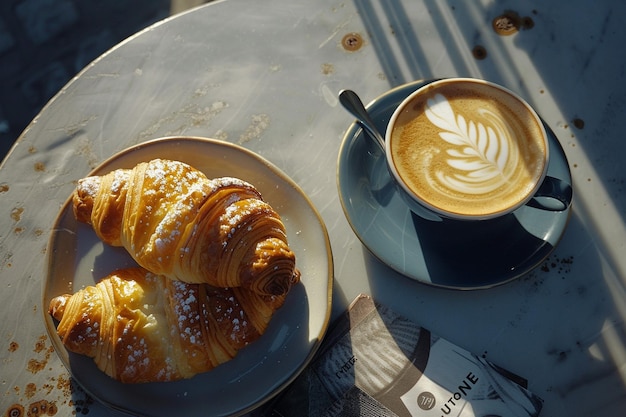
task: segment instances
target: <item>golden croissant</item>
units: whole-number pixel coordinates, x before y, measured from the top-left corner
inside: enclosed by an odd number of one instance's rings
[[[209,179],[201,172],[181,162],[157,159],[146,163],[141,163],[132,169],[119,169],[102,176],[92,176],[80,180],[73,194],[73,209],[77,220],[92,225],[96,233],[106,244],[124,247],[139,265],[154,273],[173,279],[191,283],[205,283],[219,287],[246,287],[260,294],[271,295],[284,294],[300,274],[295,265],[295,256],[288,246],[285,228],[280,217],[252,185],[239,179],[229,177]]]
[[[97,367],[113,378],[125,383],[161,382],[189,378],[196,374],[207,371],[233,358],[240,349],[257,339],[264,333],[273,314],[284,302],[285,296],[263,296],[243,288],[217,288],[204,284],[190,284],[170,280],[137,267],[118,270],[94,285],[85,287],[74,294],[55,297],[50,303],[49,312],[59,323],[56,331],[68,350],[94,358]]]

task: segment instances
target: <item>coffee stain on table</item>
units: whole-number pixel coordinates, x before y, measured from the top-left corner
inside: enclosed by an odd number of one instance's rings
[[[509,36],[514,34],[521,30],[526,30],[534,27],[534,20],[529,16],[521,16],[518,12],[511,10],[505,10],[502,14],[496,17],[492,21],[492,26],[494,31],[498,34],[504,36]],[[533,14],[537,14],[537,10],[533,10]]]
[[[488,54],[486,48],[481,45],[476,45],[472,50],[472,54],[476,60],[482,60],[486,58]]]
[[[583,119],[579,118],[576,118],[572,120],[572,124],[578,129],[582,130],[584,127],[585,123]]]
[[[243,144],[253,139],[258,139],[262,134],[270,125],[270,119],[269,115],[265,114],[259,114],[255,115],[252,115],[250,124],[242,134],[238,140],[238,144]]]
[[[323,63],[321,66],[321,71],[323,75],[329,75],[334,73],[335,71],[334,65],[329,63]]]
[[[87,415],[94,401],[66,372],[56,376],[48,376],[46,381],[39,386],[34,382],[28,382],[24,387],[16,386],[12,388],[12,395],[16,396],[12,404],[4,409],[3,417],[55,416],[59,411],[59,407],[69,407],[72,415]],[[34,342],[33,351],[37,356],[28,361],[27,370],[37,372],[45,368],[54,350],[47,335],[43,334]],[[16,352],[20,347],[19,342],[11,341],[8,347],[9,352]],[[5,395],[10,395],[8,391]],[[53,398],[56,393],[57,397]]]
[[[14,404],[10,406],[5,410],[4,417],[22,417],[26,415],[24,407],[20,404]]]
[[[22,207],[15,207],[11,212],[10,216],[15,222],[19,222],[24,211],[24,208]]]
[[[566,274],[571,272],[571,267],[574,261],[574,256],[562,257],[550,256],[540,265],[540,270],[544,272],[556,271],[560,274]]]
[[[47,336],[43,335],[41,335],[37,341],[36,341],[34,349],[34,352],[39,353],[45,350],[46,348],[46,346]]]
[[[346,51],[353,52],[358,50],[362,47],[364,43],[363,38],[360,34],[355,32],[352,32],[347,34],[342,38],[341,45]]]
[[[76,148],[76,154],[85,157],[88,164],[91,168],[95,168],[99,162],[99,158],[93,150],[91,142],[89,139],[82,137],[79,141]]]
[[[139,133],[140,140],[144,140],[152,138],[157,132],[161,132],[159,136],[168,136],[181,135],[187,130],[189,126],[208,126],[214,118],[224,110],[229,107],[229,104],[223,101],[216,101],[207,106],[200,107],[194,104],[189,104],[180,109],[169,114],[153,122],[150,126]]]
[[[41,335],[35,344],[33,351],[41,356],[42,354],[44,358],[32,358],[28,361],[26,369],[30,372],[34,374],[39,372],[45,368],[51,356],[54,351],[53,345],[47,346],[47,335]]]
[[[49,416],[53,416],[57,414],[58,408],[55,402],[49,401],[44,399],[29,404],[27,410],[26,416],[30,417]],[[20,414],[17,415],[21,416]]]
[[[31,398],[36,394],[37,390],[37,388],[35,384],[33,383],[28,383],[25,388],[24,395],[28,398],[30,399]]]

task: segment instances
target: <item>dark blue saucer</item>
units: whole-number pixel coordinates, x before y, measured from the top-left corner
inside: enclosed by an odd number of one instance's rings
[[[356,122],[347,129],[339,154],[337,179],[340,198],[345,214],[352,228],[365,247],[382,262],[403,275],[424,283],[446,288],[468,290],[489,288],[518,278],[538,266],[553,250],[561,238],[569,219],[571,206],[562,211],[549,211],[527,205],[504,217],[494,220],[475,222],[450,221],[434,222],[422,219],[411,212],[397,193],[388,172],[384,156]],[[418,81],[392,89],[366,106],[380,131],[384,132],[393,112],[403,99],[429,81]],[[545,125],[549,138],[550,161],[547,174],[572,184],[571,174],[564,151],[553,131]]]

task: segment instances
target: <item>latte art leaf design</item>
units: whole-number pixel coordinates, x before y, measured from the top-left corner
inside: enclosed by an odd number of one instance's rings
[[[436,175],[439,180],[449,188],[472,194],[483,194],[493,191],[508,181],[511,175],[509,168],[518,157],[515,147],[510,146],[510,139],[507,134],[508,130],[504,122],[491,111],[484,109],[479,109],[479,114],[483,119],[485,123],[477,122],[471,120],[467,121],[463,115],[455,113],[449,101],[442,94],[437,94],[432,98],[427,100],[425,113],[431,123],[443,130],[438,136],[453,147],[445,151],[449,157],[445,162],[457,172],[450,174],[440,171]]]

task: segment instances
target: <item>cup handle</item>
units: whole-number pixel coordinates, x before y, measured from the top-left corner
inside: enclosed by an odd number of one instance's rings
[[[526,204],[529,206],[540,209],[557,212],[567,210],[571,204],[573,193],[572,186],[564,181],[550,176],[546,176],[543,182],[531,200]]]

